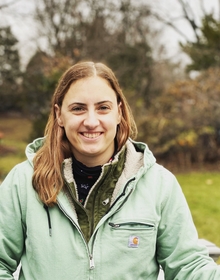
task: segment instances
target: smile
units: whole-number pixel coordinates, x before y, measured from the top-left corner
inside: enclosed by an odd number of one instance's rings
[[[84,137],[92,139],[92,138],[96,138],[102,134],[100,133],[82,133],[82,134]]]

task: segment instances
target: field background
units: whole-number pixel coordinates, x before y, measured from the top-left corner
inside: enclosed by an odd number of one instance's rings
[[[220,173],[214,172],[198,172],[175,174],[183,190],[192,213],[193,218],[200,238],[206,239],[220,247]],[[31,121],[19,116],[0,116],[0,132],[3,133],[3,137],[0,141],[0,181],[2,180],[13,166],[25,159],[24,151],[27,144],[30,140],[29,137],[31,129]],[[220,265],[220,258],[218,262]]]
[[[0,141],[0,179],[1,181],[11,168],[16,164],[24,160],[25,156],[24,151],[26,146],[29,141],[29,136],[31,129],[31,121],[18,115],[12,116],[0,116],[0,132],[3,133],[3,137]]]

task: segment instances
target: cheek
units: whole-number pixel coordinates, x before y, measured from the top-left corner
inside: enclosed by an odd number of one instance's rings
[[[113,115],[115,116],[112,116],[105,121],[105,125],[107,129],[108,128],[115,132],[117,131],[117,127],[120,122],[119,120],[120,120],[119,116],[117,115]]]
[[[65,126],[64,124],[65,130],[66,130],[70,132],[75,132],[78,126],[76,123],[70,120],[68,120],[65,124]]]

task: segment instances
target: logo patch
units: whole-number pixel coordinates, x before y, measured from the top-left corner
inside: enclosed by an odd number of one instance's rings
[[[128,246],[128,247],[133,248],[137,248],[139,244],[139,237],[137,236],[133,236],[133,235],[129,237]]]

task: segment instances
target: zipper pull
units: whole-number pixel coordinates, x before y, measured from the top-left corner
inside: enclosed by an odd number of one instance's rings
[[[91,254],[90,257],[90,268],[91,270],[94,269],[95,265],[94,264],[94,260]]]
[[[103,201],[102,202],[102,203],[105,207],[109,202],[110,199],[108,198]]]
[[[116,228],[121,227],[119,226],[121,225],[110,222],[109,225],[114,228]]]

